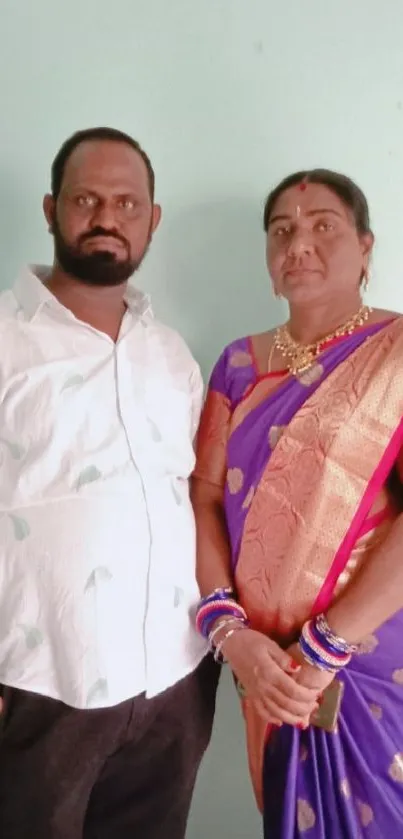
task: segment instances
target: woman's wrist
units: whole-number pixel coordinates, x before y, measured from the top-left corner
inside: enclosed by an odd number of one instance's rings
[[[200,634],[207,640],[209,640],[210,634],[217,625],[217,621],[232,618],[238,618],[246,621],[247,617],[245,611],[237,601],[235,591],[231,588],[226,587],[213,590],[211,593],[201,599],[196,610],[196,627]]]
[[[306,622],[302,629],[299,641],[299,648],[306,662],[314,668],[331,673],[336,673],[348,665],[356,648],[347,639],[336,633],[329,623],[326,616],[322,614]]]
[[[216,660],[224,662],[223,648],[227,641],[233,637],[238,631],[248,626],[248,620],[245,610],[237,601],[235,592],[231,587],[215,589],[209,594],[201,599],[196,612],[196,627],[202,636],[207,640]]]
[[[356,646],[368,634],[362,624],[362,621],[359,615],[355,615],[344,607],[341,601],[329,608],[326,614],[326,618],[330,628],[335,635],[344,639],[349,644]]]
[[[222,660],[222,663],[227,663],[231,657],[231,651],[237,646],[237,642],[241,633],[248,629],[248,625],[244,622],[239,621],[223,630],[219,639],[214,645],[214,658],[218,661]]]
[[[228,616],[219,618],[210,629],[208,639],[210,646],[213,646],[222,641],[227,631],[232,628],[240,624],[243,626],[245,622],[240,617]]]

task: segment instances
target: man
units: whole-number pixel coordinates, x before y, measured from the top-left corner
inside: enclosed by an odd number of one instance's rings
[[[44,198],[44,213],[56,247],[53,268],[24,269],[14,288],[0,296],[0,462],[1,466],[0,565],[0,682],[2,686],[2,732],[0,744],[0,836],[6,839],[183,839],[197,770],[211,734],[218,672],[193,628],[192,613],[199,597],[195,577],[195,533],[187,481],[193,467],[193,441],[201,409],[202,383],[199,370],[181,337],[154,319],[146,297],[128,286],[129,277],[140,267],[162,214],[154,199],[154,173],[147,155],[132,138],[115,130],[102,128],[78,132],[62,146],[52,166],[52,192]]]

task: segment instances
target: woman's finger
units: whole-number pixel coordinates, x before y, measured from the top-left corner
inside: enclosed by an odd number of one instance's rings
[[[295,714],[289,712],[285,709],[277,706],[275,702],[265,703],[265,706],[271,718],[275,718],[280,720],[282,724],[286,724],[303,729],[307,728],[309,724],[309,717],[305,713],[303,716]]]
[[[310,715],[295,715],[277,706],[275,702],[266,697],[261,698],[255,698],[254,703],[255,709],[266,723],[280,727],[285,723],[301,729],[306,729],[309,725],[310,719]]]
[[[309,704],[315,700],[319,691],[316,687],[307,687],[298,683],[298,682],[279,668],[277,664],[273,663],[272,667],[266,671],[266,682],[277,688],[284,695],[297,702]]]
[[[272,703],[298,718],[309,718],[313,712],[319,705],[316,697],[308,703],[306,702],[299,702],[283,694],[276,687],[272,686],[269,697],[268,697]]]
[[[270,667],[267,663],[263,666],[260,664],[255,665],[253,672],[253,677],[243,680],[244,687],[248,689],[248,694],[264,696],[269,695],[274,688],[283,696],[289,700],[297,703],[306,708],[311,708],[316,701],[319,691],[315,688],[309,688],[303,685],[298,684],[294,679],[281,671],[274,662]]]
[[[287,723],[291,725],[301,724],[305,725],[309,720],[312,712],[304,708],[302,712],[297,712],[290,710],[283,705],[281,695],[279,700],[271,695],[261,695],[256,696],[255,703],[259,703],[262,710],[262,716],[269,722],[276,720],[277,723]]]
[[[257,712],[264,721],[268,724],[272,724],[272,716],[269,709],[267,707],[265,701],[258,699],[254,699],[254,706]]]
[[[264,699],[257,699],[253,701],[256,710],[265,722],[269,725],[280,727],[282,726],[283,722],[280,718],[273,713],[273,707],[271,703]]]
[[[295,674],[301,669],[301,664],[297,661],[287,652],[283,650],[275,643],[267,639],[267,647],[266,652],[271,661],[274,661],[283,672]]]

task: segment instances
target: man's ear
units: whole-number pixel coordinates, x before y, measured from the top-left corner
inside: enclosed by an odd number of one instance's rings
[[[154,204],[153,206],[152,221],[151,229],[152,235],[160,224],[162,213],[162,209],[160,205],[158,204]]]
[[[56,202],[51,194],[46,194],[43,200],[43,210],[48,226],[49,232],[52,234],[56,208]]]

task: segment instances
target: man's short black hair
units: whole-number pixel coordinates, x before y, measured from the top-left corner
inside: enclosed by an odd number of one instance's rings
[[[81,143],[91,141],[110,141],[124,143],[132,147],[140,156],[143,160],[147,169],[151,200],[154,201],[155,183],[155,174],[150,159],[138,142],[129,135],[119,130],[107,127],[97,127],[83,130],[76,132],[64,142],[57,154],[52,164],[51,171],[51,191],[53,197],[56,201],[59,195],[67,162],[73,152]]]

